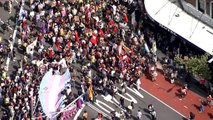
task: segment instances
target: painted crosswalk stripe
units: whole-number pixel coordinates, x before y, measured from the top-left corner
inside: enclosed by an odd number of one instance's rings
[[[140,97],[143,98],[145,97],[138,91],[138,90],[134,88],[132,89],[128,87],[126,88]]]
[[[79,109],[75,116],[73,120],[77,120],[83,109],[84,109],[85,105],[83,103],[82,108]]]
[[[122,97],[128,101],[131,102],[137,103],[137,100],[128,93],[125,93],[129,98],[128,98],[123,95],[119,93],[115,93],[118,95],[121,97]],[[130,97],[132,99],[129,99]]]
[[[5,22],[0,19],[0,22],[3,24],[5,24]],[[9,26],[7,27],[11,30],[14,30]]]
[[[102,114],[103,116],[108,117],[109,117],[106,113],[99,109],[93,105],[89,103],[87,103],[88,106],[97,112]]]
[[[105,103],[99,100],[96,100],[95,104],[98,106],[100,107],[98,108],[100,108],[106,112],[108,113],[112,113],[110,112],[112,111],[116,111],[114,109]],[[105,110],[106,107],[111,110],[111,111],[108,111],[106,108]],[[103,105],[105,106],[105,107],[101,106]],[[101,104],[102,104],[102,105],[101,105]]]

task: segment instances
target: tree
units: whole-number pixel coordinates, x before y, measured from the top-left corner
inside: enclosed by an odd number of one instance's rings
[[[191,58],[184,58],[176,57],[175,61],[180,64],[186,65],[185,66],[186,70],[190,72],[195,76],[197,76],[202,79],[209,80],[213,79],[212,78],[212,72],[209,67],[207,62],[208,60],[208,56],[209,56],[208,54],[204,54],[204,55],[189,57]]]

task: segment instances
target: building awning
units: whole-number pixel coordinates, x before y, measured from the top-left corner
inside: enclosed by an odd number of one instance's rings
[[[151,18],[152,19],[157,22],[162,26],[165,27],[176,34],[177,34],[187,40],[191,43],[208,53],[212,55],[213,55],[213,29],[203,23],[197,19],[189,15],[175,4],[168,0],[144,0],[145,9]]]

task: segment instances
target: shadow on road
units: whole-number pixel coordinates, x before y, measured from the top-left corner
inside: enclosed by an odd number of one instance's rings
[[[210,119],[213,119],[213,114],[211,113],[207,113]]]
[[[168,93],[172,91],[176,86],[175,84],[174,86],[168,89],[167,91]]]
[[[198,110],[199,110],[199,106],[195,104],[193,104],[194,107]]]

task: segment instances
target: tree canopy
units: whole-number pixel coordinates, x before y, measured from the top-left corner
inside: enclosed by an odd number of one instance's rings
[[[189,58],[184,58],[176,57],[176,62],[180,64],[184,64],[187,71],[191,72],[192,74],[201,78],[201,79],[210,80],[211,80],[213,72],[212,74],[212,72],[209,67],[207,62],[208,56],[208,54],[204,54],[204,55],[197,56],[193,56]]]

